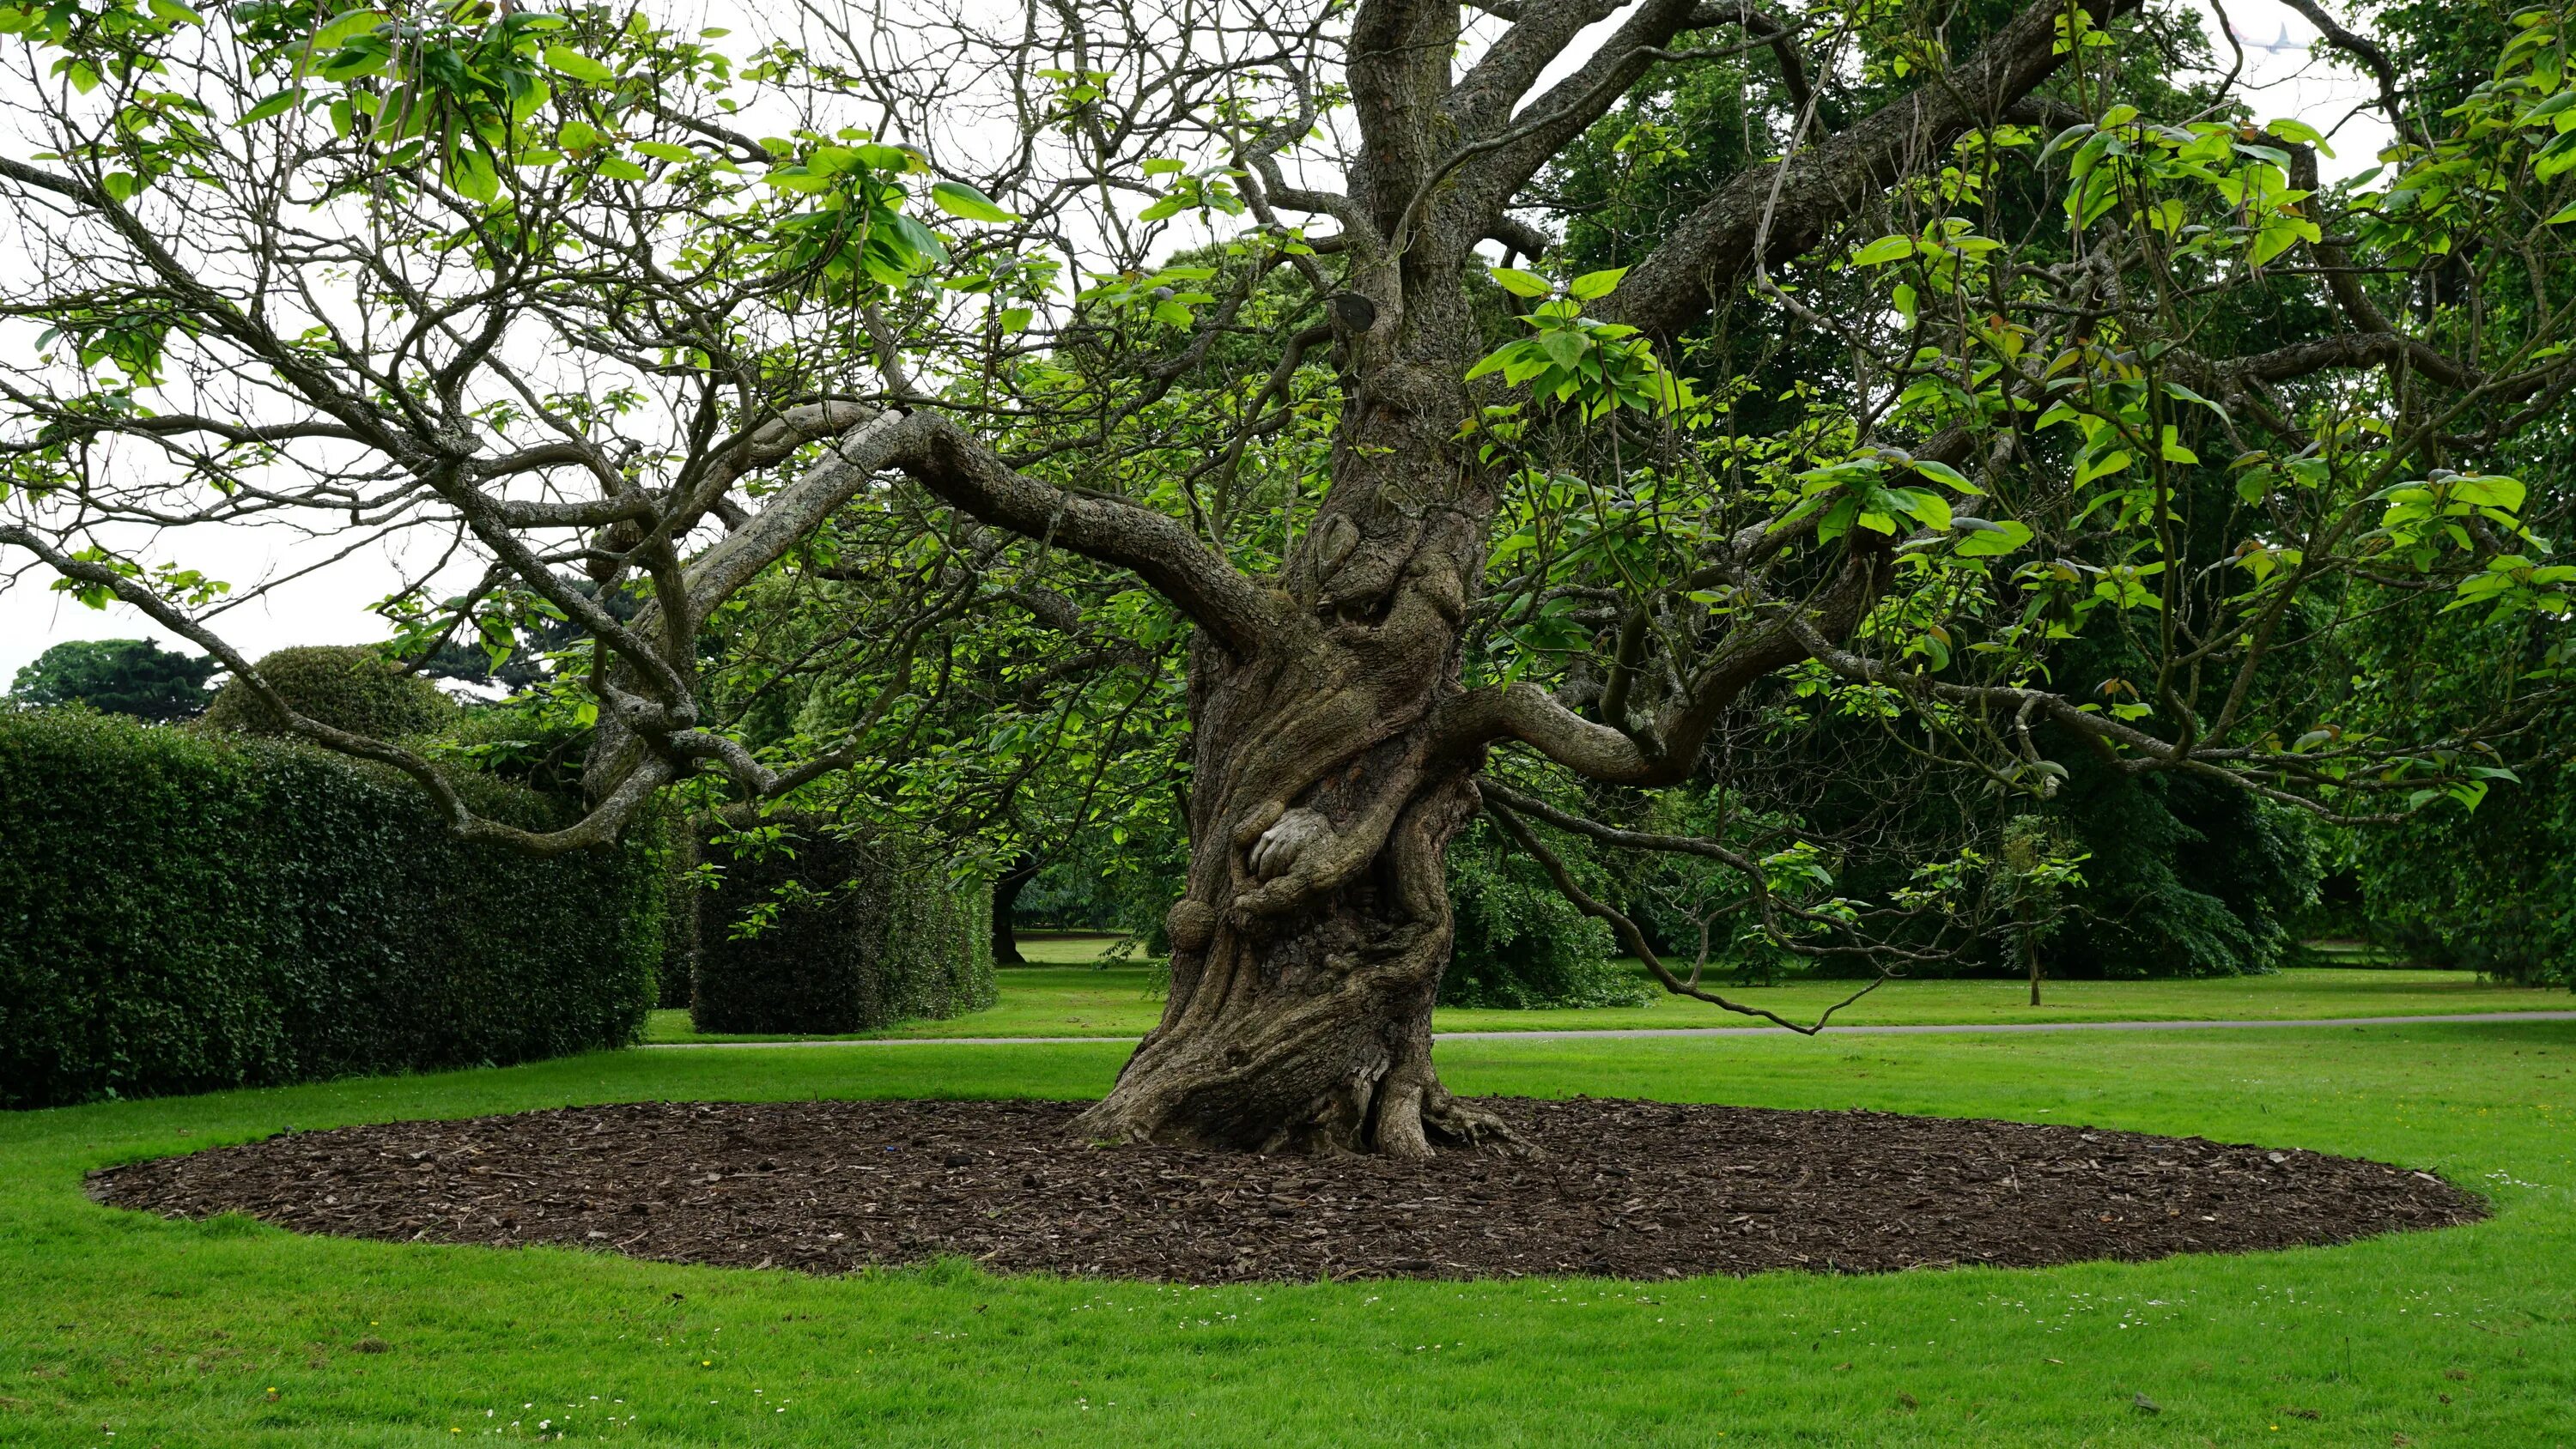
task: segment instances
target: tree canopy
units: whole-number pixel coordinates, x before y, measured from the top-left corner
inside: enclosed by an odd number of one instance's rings
[[[118,4],[6,8],[13,119],[42,149],[0,161],[27,266],[5,303],[42,341],[0,366],[10,473],[0,543],[199,642],[296,734],[410,771],[460,833],[551,853],[613,838],[666,790],[932,816],[1003,851],[1088,828],[1161,828],[1185,857],[1170,913],[1172,1005],[1091,1127],[1116,1134],[1253,1145],[1314,1139],[1404,1153],[1495,1129],[1430,1074],[1427,1010],[1454,932],[1439,862],[1478,812],[1675,990],[1732,1006],[1569,861],[1565,842],[1646,852],[1693,876],[1657,897],[1705,926],[1723,911],[1787,952],[1904,963],[2008,926],[2019,888],[1974,893],[1994,801],[2047,801],[2083,772],[2343,823],[2477,809],[2540,757],[2568,652],[2559,410],[2569,390],[2576,106],[2560,13],[2535,7],[2388,50],[2315,10],[2395,136],[2375,168],[2325,185],[2317,121],[2250,110],[2237,37],[2138,3],[1437,3],[963,6],[898,22],[813,2],[762,38],[674,29],[649,8]],[[297,713],[208,621],[229,587],[188,565],[194,531],[278,519],[358,544],[406,537],[416,569],[381,606],[408,652],[560,646],[540,708],[588,737],[581,820],[543,833],[484,818],[413,748]]]
[[[130,715],[153,723],[192,718],[204,712],[212,697],[206,686],[219,667],[212,658],[165,651],[153,640],[117,639],[58,643],[15,673],[11,697],[19,703],[37,706],[82,705],[102,711]]]

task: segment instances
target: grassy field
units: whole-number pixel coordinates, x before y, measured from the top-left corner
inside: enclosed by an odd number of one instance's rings
[[[2026,982],[2003,980],[1911,980],[1891,982],[1834,1019],[1849,1025],[2069,1021],[2283,1019],[2576,1009],[2576,993],[2492,985],[2465,971],[2312,968],[2266,976],[2195,980],[2046,982],[2043,1007],[2029,1007]],[[1142,965],[1091,966],[1105,942],[1099,938],[1057,937],[1022,942],[1034,964],[1002,970],[999,1004],[983,1012],[949,1020],[908,1022],[874,1035],[934,1038],[1004,1036],[1136,1036],[1152,1027],[1161,1009],[1154,970]],[[1434,1025],[1444,1032],[1745,1026],[1749,1020],[1696,1001],[1659,992],[1645,1007],[1577,1010],[1440,1010]],[[1719,987],[1729,996],[1803,1021],[1850,993],[1856,983],[1799,982],[1770,987]],[[646,1039],[658,1042],[754,1040],[760,1037],[699,1035],[683,1010],[655,1012]]]
[[[1113,1044],[612,1054],[530,1066],[0,1116],[0,1442],[11,1445],[402,1446],[553,1436],[635,1445],[1072,1444],[2308,1445],[2545,1446],[2576,1438],[2576,1022],[2298,1031],[1858,1039],[1475,1040],[1441,1047],[1441,1067],[1461,1090],[1532,1095],[1593,1094],[2081,1122],[2360,1154],[2437,1170],[2492,1197],[2498,1217],[2474,1228],[2258,1256],[1871,1277],[1281,1285],[1205,1290],[980,1275],[961,1263],[842,1279],[666,1267],[577,1252],[408,1246],[294,1237],[241,1220],[180,1224],[95,1207],[79,1191],[87,1168],[299,1128],[643,1098],[1097,1094],[1123,1055]]]

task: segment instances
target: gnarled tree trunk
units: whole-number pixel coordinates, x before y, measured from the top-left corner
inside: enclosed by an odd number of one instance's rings
[[[1459,696],[1459,635],[1478,570],[1492,495],[1451,442],[1467,403],[1455,369],[1390,364],[1365,387],[1337,452],[1332,497],[1286,573],[1292,598],[1272,636],[1245,658],[1203,640],[1191,655],[1195,759],[1188,894],[1170,911],[1171,988],[1163,1019],[1080,1128],[1098,1135],[1250,1149],[1305,1147],[1428,1156],[1434,1139],[1465,1142],[1501,1125],[1454,1102],[1432,1072],[1430,1016],[1453,936],[1442,857],[1478,805],[1472,774],[1483,752],[1443,733],[1441,706]]]
[[[1170,911],[1171,989],[1163,1018],[1079,1130],[1122,1139],[1261,1149],[1301,1146],[1428,1156],[1436,1139],[1471,1141],[1503,1125],[1452,1100],[1431,1068],[1430,1015],[1453,938],[1442,853],[1479,804],[1473,777],[1487,743],[1514,738],[1595,779],[1664,784],[1688,773],[1712,724],[1749,682],[1850,631],[1887,580],[1885,549],[1851,545],[1835,578],[1804,599],[1749,616],[1649,726],[1631,722],[1621,687],[1596,723],[1527,686],[1462,689],[1460,631],[1481,577],[1495,486],[1459,427],[1477,414],[1465,377],[1481,348],[1461,276],[1484,237],[1523,233],[1507,214],[1517,191],[1686,29],[1750,17],[1706,11],[1689,0],[1644,0],[1593,57],[1544,94],[1534,92],[1546,62],[1610,7],[1531,6],[1466,75],[1455,75],[1460,7],[1431,0],[1371,0],[1357,9],[1347,49],[1350,99],[1363,138],[1340,196],[1294,188],[1268,159],[1300,126],[1247,152],[1248,172],[1281,203],[1330,214],[1340,225],[1347,291],[1328,300],[1347,390],[1327,501],[1261,602],[1192,609],[1220,635],[1193,647],[1193,850],[1186,897]],[[1719,187],[1605,302],[1603,310],[1669,340],[1725,296],[1761,255],[1785,262],[1922,156],[2016,102],[2057,67],[2057,7],[2033,3],[1944,78],[1818,145]],[[1777,549],[1759,529],[1738,551],[1739,568]],[[2135,0],[2083,0],[2096,19]]]

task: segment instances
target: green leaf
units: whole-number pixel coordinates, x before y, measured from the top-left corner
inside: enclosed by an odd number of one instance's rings
[[[901,174],[909,174],[927,169],[927,163],[916,153],[906,148],[870,143],[854,148],[858,159],[871,168]]]
[[[610,156],[601,159],[597,164],[596,170],[600,176],[611,179],[633,182],[643,182],[649,179],[646,171],[639,165],[622,157]]]
[[[2204,406],[2224,419],[2228,415],[2222,406],[2187,386],[2177,382],[2167,381],[2163,385],[2168,394],[2178,399]]]
[[[1851,265],[1862,267],[1880,266],[1907,258],[1915,254],[1918,245],[1912,237],[1893,235],[1878,239],[1858,249],[1851,258]]]
[[[1537,339],[1538,348],[1560,367],[1571,371],[1578,366],[1589,349],[1581,335],[1567,331],[1551,331]]]
[[[1530,346],[1526,339],[1509,343],[1490,354],[1474,365],[1466,375],[1466,379],[1470,381],[1493,372],[1505,370],[1512,366]]]
[[[296,105],[304,93],[301,87],[293,87],[270,96],[246,112],[234,123],[238,126],[247,126],[280,115]]]
[[[1914,471],[1925,477],[1942,484],[1964,495],[1982,496],[1982,490],[1948,464],[1926,459],[1916,459],[1913,465]]]
[[[2078,468],[2073,480],[2073,486],[2080,488],[2095,479],[2115,474],[2127,468],[2132,461],[2132,455],[2127,450],[2115,450],[2101,457],[2088,459]]]
[[[1888,496],[1904,511],[1928,528],[1938,531],[1948,531],[1952,522],[1952,513],[1948,502],[1938,493],[1925,489],[1901,488],[1888,491]]]
[[[1552,295],[1553,289],[1544,279],[1520,269],[1498,266],[1489,268],[1497,282],[1514,295],[1526,298],[1540,298]]]
[[[1578,300],[1592,300],[1607,295],[1617,287],[1627,268],[1618,268],[1588,273],[1576,278],[1569,285],[1567,294]]]
[[[2285,118],[2270,121],[2265,128],[2270,133],[2285,139],[2313,146],[2329,159],[2334,153],[2322,134],[2314,128],[2298,120]]]
[[[696,160],[698,154],[686,147],[664,142],[643,141],[634,143],[633,149],[644,156],[677,164],[684,164]]]
[[[1015,334],[1025,331],[1033,319],[1033,310],[1026,307],[1014,307],[1003,310],[999,315],[998,324],[1004,334]]]
[[[545,63],[556,72],[574,80],[594,85],[610,85],[616,80],[615,73],[606,65],[573,49],[563,46],[549,46],[542,52]]]
[[[447,170],[448,183],[458,194],[477,202],[489,204],[498,198],[500,190],[499,177],[490,160],[479,149],[465,148],[458,151],[451,157]]]
[[[2034,165],[2045,165],[2050,158],[2067,145],[2084,141],[2096,132],[2097,127],[2089,121],[2072,126],[2053,137],[2042,149],[2035,161]]]
[[[314,35],[310,44],[310,54],[318,55],[336,50],[359,35],[371,33],[384,24],[390,17],[382,10],[362,8],[345,13],[333,19]]]
[[[2015,551],[2031,542],[2034,536],[2028,526],[2012,520],[1986,522],[1984,527],[1973,530],[1956,545],[1955,553],[1965,557],[1999,557]]]
[[[2519,124],[2529,125],[2555,116],[2576,104],[2576,92],[2562,91],[2548,97],[2519,118]]]
[[[907,248],[919,257],[923,265],[939,265],[946,261],[945,249],[936,236],[912,218],[898,214],[885,218],[885,223]]]
[[[969,221],[997,223],[1019,220],[1019,216],[1002,208],[974,187],[959,182],[941,181],[930,187],[931,198],[938,207],[950,215]]]

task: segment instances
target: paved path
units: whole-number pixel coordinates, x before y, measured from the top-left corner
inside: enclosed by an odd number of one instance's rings
[[[2042,1033],[2076,1031],[2162,1031],[2219,1029],[2364,1027],[2397,1025],[2576,1021],[2576,1010],[2566,1011],[2525,1011],[2308,1019],[2242,1020],[2148,1020],[1970,1024],[1865,1025],[1827,1027],[1828,1036]],[[970,1037],[852,1038],[792,1041],[651,1043],[644,1049],[775,1048],[847,1046],[1133,1043],[1134,1036],[1044,1036],[1036,1037]],[[1560,1040],[1615,1038],[1713,1038],[1781,1035],[1781,1027],[1743,1027],[1600,1029],[1555,1029],[1434,1033],[1437,1041]]]

